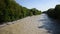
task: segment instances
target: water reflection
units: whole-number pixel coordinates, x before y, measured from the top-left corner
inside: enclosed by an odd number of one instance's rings
[[[48,33],[55,34],[60,34],[60,21],[49,18],[46,14],[42,14],[41,17],[41,19],[37,21],[39,21],[43,23],[43,25],[38,27],[38,28],[42,28],[46,29]]]

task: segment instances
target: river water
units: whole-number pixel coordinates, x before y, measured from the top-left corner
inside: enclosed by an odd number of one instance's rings
[[[0,28],[0,34],[60,34],[60,21],[59,20],[56,20],[48,17],[46,14],[41,14],[41,15],[31,16],[31,17],[27,17],[20,20],[18,20],[11,23],[11,22],[8,23],[8,25],[2,25],[4,27]],[[12,23],[14,23],[13,25]],[[0,26],[1,26],[1,25]]]
[[[42,28],[46,29],[48,33],[53,34],[60,34],[60,21],[58,20],[57,20],[50,18],[45,14],[41,14],[40,20],[37,20],[41,23],[42,21],[43,25],[38,27],[39,29]]]

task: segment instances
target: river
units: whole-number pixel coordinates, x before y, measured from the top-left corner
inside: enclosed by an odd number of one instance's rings
[[[40,16],[41,19],[39,20],[41,24],[42,21],[43,25],[37,28],[42,28],[46,29],[48,33],[53,34],[60,34],[60,21],[58,20],[57,20],[50,18],[45,14],[41,14],[41,18]]]
[[[4,27],[0,28],[0,34],[60,34],[60,21],[58,20],[57,20],[50,18],[45,14],[41,14],[41,15],[32,16],[21,19],[13,22],[11,23],[10,21],[9,23],[4,25]],[[13,23],[13,24],[12,25],[12,23]],[[0,26],[1,26],[1,25],[0,24]],[[3,26],[3,25],[2,24],[2,26]]]

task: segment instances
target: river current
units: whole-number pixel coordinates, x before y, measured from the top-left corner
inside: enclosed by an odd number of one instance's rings
[[[44,23],[43,24],[43,25],[38,27],[39,29],[42,28],[46,29],[48,33],[55,34],[60,34],[60,21],[58,20],[53,19],[48,17],[47,14],[41,14],[40,20],[37,21]]]

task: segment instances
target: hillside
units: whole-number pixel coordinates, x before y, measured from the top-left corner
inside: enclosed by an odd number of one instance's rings
[[[7,23],[8,22],[15,21],[22,18],[29,16],[41,14],[41,11],[40,11],[35,8],[29,9],[18,4],[18,2],[17,4],[15,0],[0,0],[0,24]]]

